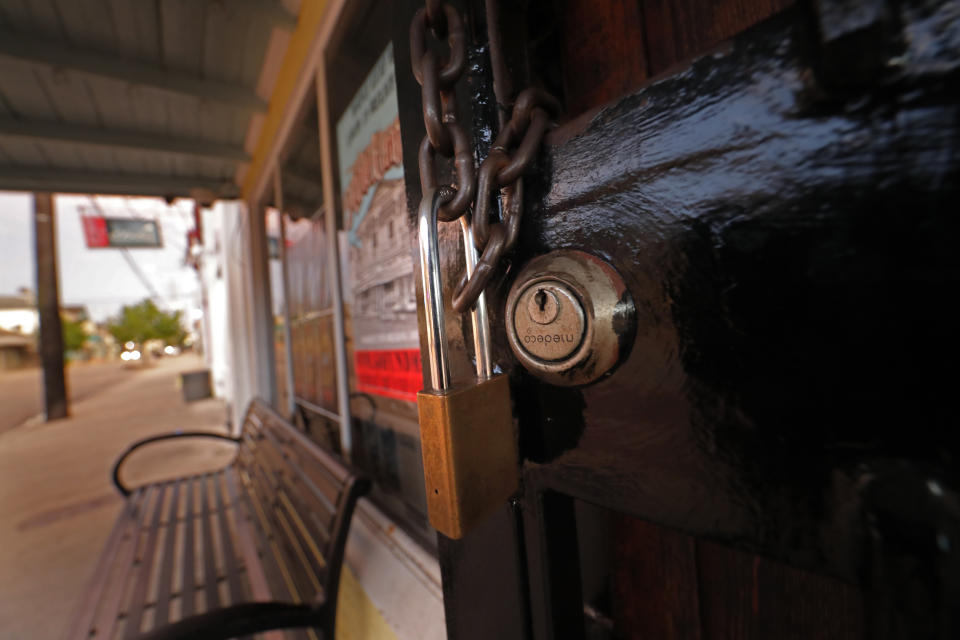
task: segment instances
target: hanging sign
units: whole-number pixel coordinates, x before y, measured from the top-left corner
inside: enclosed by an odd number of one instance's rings
[[[100,216],[82,215],[82,224],[87,247],[92,248],[161,248],[162,244],[159,226],[154,220],[131,218],[111,218]]]
[[[340,181],[344,214],[344,271],[347,275],[346,298],[350,305],[354,334],[353,362],[358,391],[413,402],[422,386],[411,236],[407,220],[392,43],[386,47],[336,125]]]

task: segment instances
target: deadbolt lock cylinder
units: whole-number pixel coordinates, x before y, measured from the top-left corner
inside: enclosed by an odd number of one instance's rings
[[[520,347],[533,358],[550,362],[557,362],[569,358],[582,343],[586,330],[583,304],[574,291],[562,281],[547,278],[531,282],[520,294],[513,319],[514,329]]]
[[[508,296],[506,312],[508,340],[514,354],[522,365],[534,375],[552,384],[563,386],[574,386],[588,384],[608,375],[628,354],[634,338],[636,325],[633,299],[619,274],[609,264],[590,254],[573,250],[559,250],[536,258],[521,270]]]

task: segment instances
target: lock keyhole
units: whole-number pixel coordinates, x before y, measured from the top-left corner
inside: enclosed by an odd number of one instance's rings
[[[541,287],[535,291],[531,291],[527,300],[527,311],[531,320],[540,325],[547,325],[553,322],[557,317],[560,311],[560,302],[555,292],[548,287]]]
[[[547,294],[543,289],[539,289],[535,296],[536,303],[541,313],[545,311],[545,307],[547,303]]]

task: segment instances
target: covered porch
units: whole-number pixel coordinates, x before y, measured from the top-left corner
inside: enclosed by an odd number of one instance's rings
[[[288,417],[298,419],[286,285],[286,231],[293,219],[311,219],[334,238],[337,226],[335,192],[328,105],[322,60],[334,37],[343,41],[345,20],[356,35],[363,33],[363,21],[335,0],[264,0],[130,3],[119,0],[46,1],[34,3],[0,1],[0,190],[32,192],[46,425],[36,421],[7,435],[10,452],[34,470],[12,473],[11,490],[35,485],[38,499],[23,503],[14,492],[4,496],[4,512],[17,515],[5,537],[25,558],[44,561],[18,563],[29,576],[13,584],[3,616],[12,632],[31,637],[57,637],[100,549],[119,502],[109,496],[104,470],[125,441],[178,426],[236,434],[249,400],[261,396]],[[204,307],[205,363],[220,383],[221,404],[183,406],[169,388],[142,404],[131,396],[129,411],[116,411],[109,399],[70,404],[63,362],[57,251],[57,194],[110,195],[190,200],[195,208],[190,257],[205,288]],[[374,503],[364,501],[355,516],[342,584],[341,612],[344,637],[421,638],[444,636],[437,559],[401,531]],[[331,449],[351,460],[351,415],[339,257],[335,242],[314,286],[329,288],[331,297],[324,313],[336,335],[325,368],[335,400],[329,408],[315,403],[313,417],[325,420]],[[217,455],[171,451],[146,464],[159,474],[177,474],[190,459],[216,465]],[[58,573],[57,607],[39,616],[22,613],[32,607],[42,612],[41,599]],[[44,466],[66,461],[72,452],[85,457],[83,463],[46,475]],[[170,383],[178,373],[162,368],[153,377]],[[169,407],[147,420],[137,416],[153,407]],[[68,530],[67,544],[55,544]]]

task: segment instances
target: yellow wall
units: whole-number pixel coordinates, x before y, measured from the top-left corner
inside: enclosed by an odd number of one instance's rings
[[[344,563],[342,571],[337,611],[337,617],[336,640],[398,640],[393,631],[367,595],[348,566]]]
[[[285,113],[291,106],[290,101],[299,76],[307,60],[317,32],[328,4],[328,0],[303,0],[296,28],[293,33],[286,52],[270,99],[267,113],[252,155],[252,159],[244,178],[241,191],[243,199],[249,199],[262,171],[264,171],[270,148],[279,129]]]

